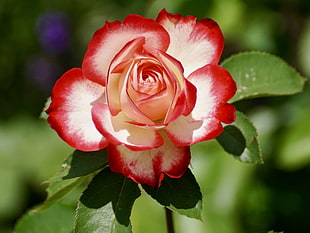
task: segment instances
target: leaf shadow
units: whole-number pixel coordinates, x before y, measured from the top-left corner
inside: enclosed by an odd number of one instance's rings
[[[120,174],[112,172],[108,166],[95,176],[91,182],[81,196],[80,200],[87,208],[96,209],[102,208],[111,202],[114,213],[117,221],[122,225],[129,226],[130,222],[131,209],[136,198],[140,197],[140,191],[136,183],[125,177]]]
[[[189,168],[182,177],[178,178],[171,178],[165,175],[165,179],[162,182],[161,186],[158,188],[153,188],[147,185],[142,185],[146,192],[152,196],[156,200],[161,204],[165,206],[172,206],[178,209],[190,209],[196,207],[198,203],[202,200],[202,195],[198,184],[194,176]]]
[[[91,152],[85,152],[77,150],[75,150],[72,155],[69,166],[69,170],[67,175],[62,178],[65,179],[69,179],[81,176],[84,176],[96,171],[101,168],[105,167],[108,163],[107,154],[106,150],[95,151]]]
[[[233,125],[229,125],[224,128],[224,132],[215,139],[218,141],[225,151],[237,157],[240,157],[243,153],[246,147],[246,140],[243,134],[240,129]]]

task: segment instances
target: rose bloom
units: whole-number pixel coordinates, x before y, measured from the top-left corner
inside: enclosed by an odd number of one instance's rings
[[[94,35],[88,46],[81,68],[74,68],[66,72],[56,83],[53,89],[51,98],[52,102],[46,112],[49,114],[48,122],[64,141],[76,149],[83,151],[95,151],[107,148],[110,169],[114,172],[120,173],[138,183],[159,187],[165,174],[173,178],[179,178],[185,173],[190,162],[190,145],[215,138],[223,131],[222,123],[232,123],[235,119],[235,108],[226,102],[236,93],[236,86],[230,74],[218,64],[224,45],[224,40],[219,26],[211,19],[203,19],[198,22],[196,17],[169,14],[166,10],[162,10],[155,21],[136,15],[129,15],[123,21],[107,22]]]

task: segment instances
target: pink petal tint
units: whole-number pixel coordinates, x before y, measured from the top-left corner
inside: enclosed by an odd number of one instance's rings
[[[109,110],[108,105],[102,103],[98,103],[94,105],[92,110],[93,120],[99,132],[103,135],[112,143],[116,145],[120,145],[122,144],[136,151],[143,150],[148,150],[156,148],[163,144],[162,138],[157,131],[150,130],[143,128],[137,126],[129,123],[127,123],[128,119],[122,112],[116,116],[111,116]]]
[[[186,77],[195,70],[207,64],[216,64],[219,62],[224,46],[224,38],[220,29],[216,22],[207,18],[197,22],[197,17],[191,16],[182,17],[181,15],[176,14],[174,15],[169,13],[165,10],[162,10],[159,14],[156,20],[160,24],[166,29],[170,37],[170,43],[167,51],[166,52],[181,62],[184,68],[184,76]]]

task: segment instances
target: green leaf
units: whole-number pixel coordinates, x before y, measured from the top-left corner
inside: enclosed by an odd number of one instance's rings
[[[219,136],[217,138],[218,142],[224,147],[225,151],[236,156],[241,156],[244,151],[246,147],[246,140],[243,135],[241,131],[234,125],[229,125],[225,127],[223,133]]]
[[[84,205],[79,201],[78,206],[76,213],[76,218],[74,232],[77,233],[92,233],[96,232],[105,233],[130,233],[132,232],[131,228],[131,224],[125,226],[119,223],[116,218],[114,212],[111,202],[105,205],[100,208],[89,208]]]
[[[242,113],[237,111],[236,114],[236,121],[232,124],[224,127],[224,131],[221,135],[216,138],[219,143],[224,149],[227,152],[233,155],[234,157],[243,162],[254,163],[263,163],[261,151],[258,139],[258,135],[255,127],[249,119]]]
[[[71,167],[71,163],[73,154],[70,154],[68,158],[62,163],[61,168],[56,174],[43,182],[43,183],[47,183],[47,184],[59,181],[62,181],[65,176],[67,176]]]
[[[44,182],[47,183],[57,181],[65,179],[69,179],[73,178],[87,175],[92,173],[108,165],[107,153],[106,150],[95,151],[91,152],[85,152],[77,150],[75,150],[65,161],[62,165],[62,169],[53,177]]]
[[[49,115],[45,112],[49,107],[51,103],[51,97],[48,97],[45,103],[45,106],[44,106],[40,115],[40,119],[47,120],[48,116]]]
[[[145,191],[150,195],[157,201],[162,205],[167,207],[185,216],[201,220],[202,202],[202,195],[200,191],[200,188],[194,176],[189,169],[182,177],[178,178],[171,178],[166,176],[162,182],[161,186],[157,189],[151,187],[147,185],[142,185]]]
[[[65,161],[62,165],[62,169],[55,176],[44,182],[49,184],[47,190],[48,194],[47,198],[41,206],[33,211],[41,211],[47,208],[61,200],[65,195],[85,181],[86,176],[100,169],[108,164],[107,159],[107,154],[105,150],[98,151],[92,152],[84,152],[75,150]]]
[[[67,194],[81,184],[85,179],[84,177],[80,177],[80,178],[71,179],[69,180],[57,181],[50,183],[47,189],[48,195],[44,203],[37,208],[32,211],[37,212],[44,210],[58,202]]]
[[[247,52],[235,55],[225,60],[221,65],[230,72],[237,84],[237,92],[230,102],[234,102],[245,99],[270,96],[289,95],[302,91],[305,80],[298,72],[281,59],[271,54],[260,52]]]
[[[112,229],[117,228],[117,226],[122,225],[121,229],[127,229],[130,225],[130,218],[132,207],[135,201],[141,194],[137,184],[130,179],[125,177],[120,174],[111,172],[108,166],[96,175],[83,193],[80,199],[81,204],[79,212],[77,216],[76,225],[77,232],[91,232],[87,227],[87,223],[93,222],[94,220],[103,221],[103,216],[107,215],[112,216],[104,221],[109,221],[104,223],[111,227],[102,232],[112,232]],[[111,208],[113,209],[113,216],[110,214]],[[101,225],[97,222],[93,224]],[[106,207],[110,205],[111,207]]]
[[[56,233],[54,232],[61,233],[71,233],[73,228],[75,210],[73,208],[60,204],[56,204],[50,208],[41,212],[35,213],[30,211],[23,216],[17,223],[15,228],[14,233]]]
[[[68,179],[81,176],[84,176],[94,172],[108,165],[107,153],[106,150],[95,151],[91,152],[86,152],[75,150],[72,156],[70,167],[68,173],[64,178],[64,179]]]

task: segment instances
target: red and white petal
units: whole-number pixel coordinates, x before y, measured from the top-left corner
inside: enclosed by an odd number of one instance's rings
[[[216,65],[208,65],[193,72],[188,79],[197,89],[197,96],[196,103],[190,115],[180,117],[168,125],[165,129],[167,134],[176,145],[183,146],[190,145],[199,142],[212,139],[218,136],[223,130],[221,123],[232,123],[235,119],[235,107],[227,103],[226,102],[236,93],[236,85],[229,73],[224,69]]]
[[[91,80],[105,85],[108,70],[112,60],[121,50],[127,43],[139,37],[145,37],[145,43],[153,47],[166,51],[169,45],[169,35],[163,27],[155,21],[151,19],[147,19],[137,15],[128,15],[122,23],[118,21],[112,22],[106,22],[104,26],[95,33],[88,46],[88,48],[83,61],[82,67],[84,75]]]
[[[137,151],[148,150],[160,147],[163,143],[163,140],[159,133],[153,130],[145,129],[127,122],[131,119],[128,119],[121,111],[118,115],[114,116],[111,115],[107,104],[97,103],[92,109],[93,120],[98,130],[112,143],[116,145],[124,144],[124,145],[132,150]]]
[[[105,102],[104,91],[104,87],[84,78],[81,69],[75,68],[66,72],[56,83],[53,89],[51,99],[52,101],[49,107],[46,111],[49,116],[48,121],[51,126],[59,135],[63,140],[76,149],[84,151],[96,151],[105,148],[109,143],[105,137],[97,130],[92,120],[91,109],[94,102]]]
[[[170,123],[165,129],[166,133],[174,144],[180,146],[188,146],[200,142],[213,139],[218,136],[223,132],[223,128],[219,120],[214,117],[201,120],[196,120],[191,117],[191,115],[186,116],[181,116],[176,120]]]
[[[190,162],[190,147],[176,147],[166,136],[165,143],[159,148],[147,151],[132,151],[124,146],[123,145],[117,146],[112,144],[108,146],[108,156],[110,168],[113,172],[121,173],[125,176],[130,178],[136,182],[142,184],[146,184],[153,187],[159,187],[165,174],[173,178],[178,178],[182,176],[187,169]]]
[[[187,79],[185,79],[185,88],[186,104],[186,108],[183,114],[184,115],[186,116],[190,114],[192,111],[196,103],[197,93],[197,88]]]
[[[195,120],[199,120],[209,118],[213,116],[219,119],[223,122],[229,122],[234,121],[234,111],[229,111],[230,114],[223,114],[223,116],[219,116],[218,113],[223,113],[222,108],[226,109],[228,105],[227,102],[229,100],[233,97],[237,89],[236,84],[228,71],[217,65],[207,65],[197,70],[188,77],[188,79],[197,89],[197,97],[195,106],[192,111],[191,115]],[[229,108],[234,108],[233,106]]]
[[[167,53],[169,54],[181,62],[184,68],[184,76],[186,77],[195,70],[207,64],[216,64],[219,62],[224,46],[224,38],[220,29],[216,22],[210,19],[206,18],[198,22],[196,17],[190,16],[183,17],[177,14],[173,15],[162,9],[157,18],[157,21],[168,31],[170,38],[170,44]]]

